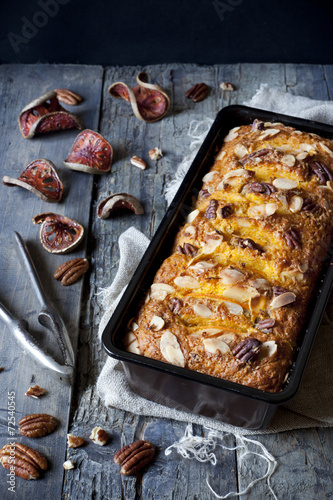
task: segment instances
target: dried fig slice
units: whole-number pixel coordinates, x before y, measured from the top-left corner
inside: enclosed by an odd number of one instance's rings
[[[54,165],[52,162],[46,159],[37,159],[30,163],[22,172],[17,179],[4,176],[2,181],[5,186],[19,186],[28,190],[47,202],[58,202],[61,200],[63,193],[63,185],[59,178]]]
[[[103,219],[108,218],[111,214],[120,210],[126,209],[131,211],[137,215],[143,215],[144,211],[142,206],[138,199],[131,195],[126,193],[116,193],[109,196],[100,202],[97,208],[97,217]]]
[[[55,91],[51,91],[44,94],[37,99],[34,100],[24,107],[18,118],[20,130],[24,138],[30,139],[36,134],[68,129],[74,128],[81,129],[82,125],[81,121],[74,115],[65,110],[60,104]]]
[[[138,85],[132,88],[122,82],[116,82],[107,89],[111,96],[124,99],[131,104],[135,116],[141,120],[147,122],[154,122],[163,118],[168,111],[170,106],[170,99],[163,89],[157,85],[147,83],[149,80],[147,73],[141,71],[136,78]]]
[[[83,226],[74,220],[64,216],[49,212],[50,213],[41,213],[32,218],[34,224],[41,224],[40,237],[41,244],[48,252],[53,253],[62,254],[70,252],[76,247],[77,247],[83,238],[84,232]]]
[[[110,171],[112,162],[113,152],[111,145],[107,142],[105,138],[98,133],[88,129],[81,132],[76,138],[68,156],[64,162],[65,166],[71,169],[93,174],[103,174]]]

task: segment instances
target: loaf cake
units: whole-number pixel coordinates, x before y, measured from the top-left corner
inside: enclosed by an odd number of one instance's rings
[[[253,124],[234,128],[226,136],[210,170],[202,179],[203,183],[194,207],[177,234],[171,255],[163,262],[137,315],[131,322],[125,336],[125,348],[129,351],[192,370],[268,392],[279,392],[284,387],[299,342],[309,303],[330,245],[333,221],[333,142],[312,133],[306,133],[280,123],[272,123],[255,120]]]

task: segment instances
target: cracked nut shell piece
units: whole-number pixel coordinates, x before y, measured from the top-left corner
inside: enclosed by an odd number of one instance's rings
[[[131,211],[137,215],[143,215],[144,211],[142,206],[138,199],[131,195],[126,193],[116,193],[111,195],[99,203],[97,210],[97,217],[102,219],[106,219],[113,213],[120,210],[126,209]]]
[[[24,138],[31,139],[36,134],[68,129],[74,128],[81,129],[82,125],[81,121],[74,115],[65,110],[60,104],[55,91],[51,91],[44,94],[37,99],[34,100],[24,107],[18,118],[20,130]]]
[[[7,443],[0,451],[0,462],[3,467],[13,472],[17,476],[27,480],[35,479],[39,478],[40,470],[47,470],[47,460],[43,455],[36,450],[20,443]]]
[[[31,438],[36,438],[43,437],[51,433],[57,428],[58,422],[56,418],[50,415],[46,414],[31,414],[24,417],[18,422],[19,426],[19,431],[21,435]]]
[[[96,444],[103,446],[106,444],[109,438],[109,434],[103,429],[101,427],[95,426],[97,427],[94,427],[89,438]]]
[[[55,166],[50,160],[44,159],[38,159],[31,162],[22,172],[17,179],[6,176],[4,176],[2,181],[5,186],[19,186],[30,191],[46,202],[58,202],[62,199],[63,191],[63,185],[58,176]]]
[[[77,136],[69,153],[64,163],[66,167],[73,170],[82,171],[86,173],[101,175],[110,171],[113,157],[113,151],[112,147],[102,135],[89,129],[85,129]]]
[[[143,159],[136,155],[135,155],[130,158],[130,163],[135,166],[141,169],[141,170],[145,170],[147,165],[146,166],[146,162]]]
[[[32,220],[34,224],[41,224],[40,239],[42,245],[44,249],[51,253],[63,254],[71,251],[79,245],[83,238],[84,234],[84,229],[82,225],[72,219],[64,216],[49,212],[36,215]]]
[[[83,258],[75,258],[60,265],[55,271],[53,275],[54,279],[58,280],[63,286],[67,286],[72,284],[79,280],[80,277],[87,271],[89,267],[89,263],[87,259]]]
[[[153,148],[148,151],[148,154],[151,160],[153,160],[157,161],[163,157],[163,154],[161,149],[157,147]]]
[[[73,461],[72,460],[68,460],[63,463],[63,467],[65,470],[69,470],[74,469],[75,466]]]
[[[34,386],[30,386],[25,395],[29,397],[34,397],[32,398],[38,399],[46,393],[46,392],[47,391],[36,384]]]
[[[155,454],[155,446],[149,441],[140,440],[125,446],[117,452],[114,456],[114,462],[121,466],[120,473],[124,475],[134,475],[145,466],[152,460]]]
[[[67,442],[68,448],[75,448],[79,447],[83,445],[85,441],[83,437],[72,435],[74,434],[69,433],[68,435],[67,433]]]
[[[163,118],[168,111],[170,106],[170,99],[163,89],[157,85],[152,84],[148,84],[149,78],[146,72],[140,72],[136,78],[138,85],[132,88],[122,82],[116,82],[107,89],[111,96],[123,99],[131,104],[135,116],[141,120],[147,122],[154,122]]]

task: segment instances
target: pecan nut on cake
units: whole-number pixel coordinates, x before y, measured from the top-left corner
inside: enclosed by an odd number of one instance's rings
[[[297,347],[309,302],[330,244],[333,224],[333,142],[311,133],[306,133],[282,124],[256,121],[252,125],[236,127],[229,132],[210,170],[202,179],[203,183],[194,208],[176,236],[172,253],[162,264],[146,297],[145,302],[132,322],[125,338],[126,350],[165,362],[268,392],[278,392],[283,388]]]

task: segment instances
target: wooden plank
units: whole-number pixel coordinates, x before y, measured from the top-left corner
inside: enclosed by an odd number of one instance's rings
[[[86,126],[96,130],[98,124],[103,73],[102,67],[31,65],[9,65],[0,67],[2,109],[1,118],[1,131],[0,166],[2,175],[18,176],[25,166],[34,159],[44,157],[54,161],[67,192],[65,199],[57,205],[44,202],[27,191],[19,188],[9,188],[2,185],[0,199],[2,218],[0,241],[1,292],[0,299],[13,314],[29,320],[30,330],[47,348],[58,350],[48,333],[38,325],[37,316],[39,308],[29,283],[18,263],[13,244],[13,230],[18,231],[27,243],[48,296],[65,321],[75,350],[76,350],[83,280],[69,288],[63,287],[51,277],[57,265],[73,257],[85,255],[87,239],[69,256],[59,256],[48,254],[39,243],[39,228],[32,225],[31,218],[40,212],[51,211],[69,216],[82,223],[88,229],[93,181],[92,176],[67,170],[62,163],[79,131],[69,131],[40,136],[28,141],[21,136],[17,122],[18,114],[25,105],[45,92],[54,88],[65,87],[76,91],[85,98],[83,104],[71,110],[81,116]],[[63,471],[62,465],[66,452],[66,441],[71,395],[71,388],[55,382],[21,352],[5,327],[1,323],[0,352],[0,365],[5,368],[1,375],[2,396],[1,401],[2,414],[1,445],[7,441],[7,392],[15,391],[15,416],[16,424],[22,416],[33,413],[50,413],[59,419],[59,429],[54,433],[39,440],[33,440],[21,437],[16,429],[14,438],[18,441],[36,448],[46,456],[50,465],[42,480],[27,482],[18,478],[15,483],[15,490],[19,498],[61,498]],[[35,400],[24,395],[32,381],[47,389],[47,395],[40,400]],[[6,471],[1,468],[0,473],[2,487],[1,498],[13,498],[5,486]]]

